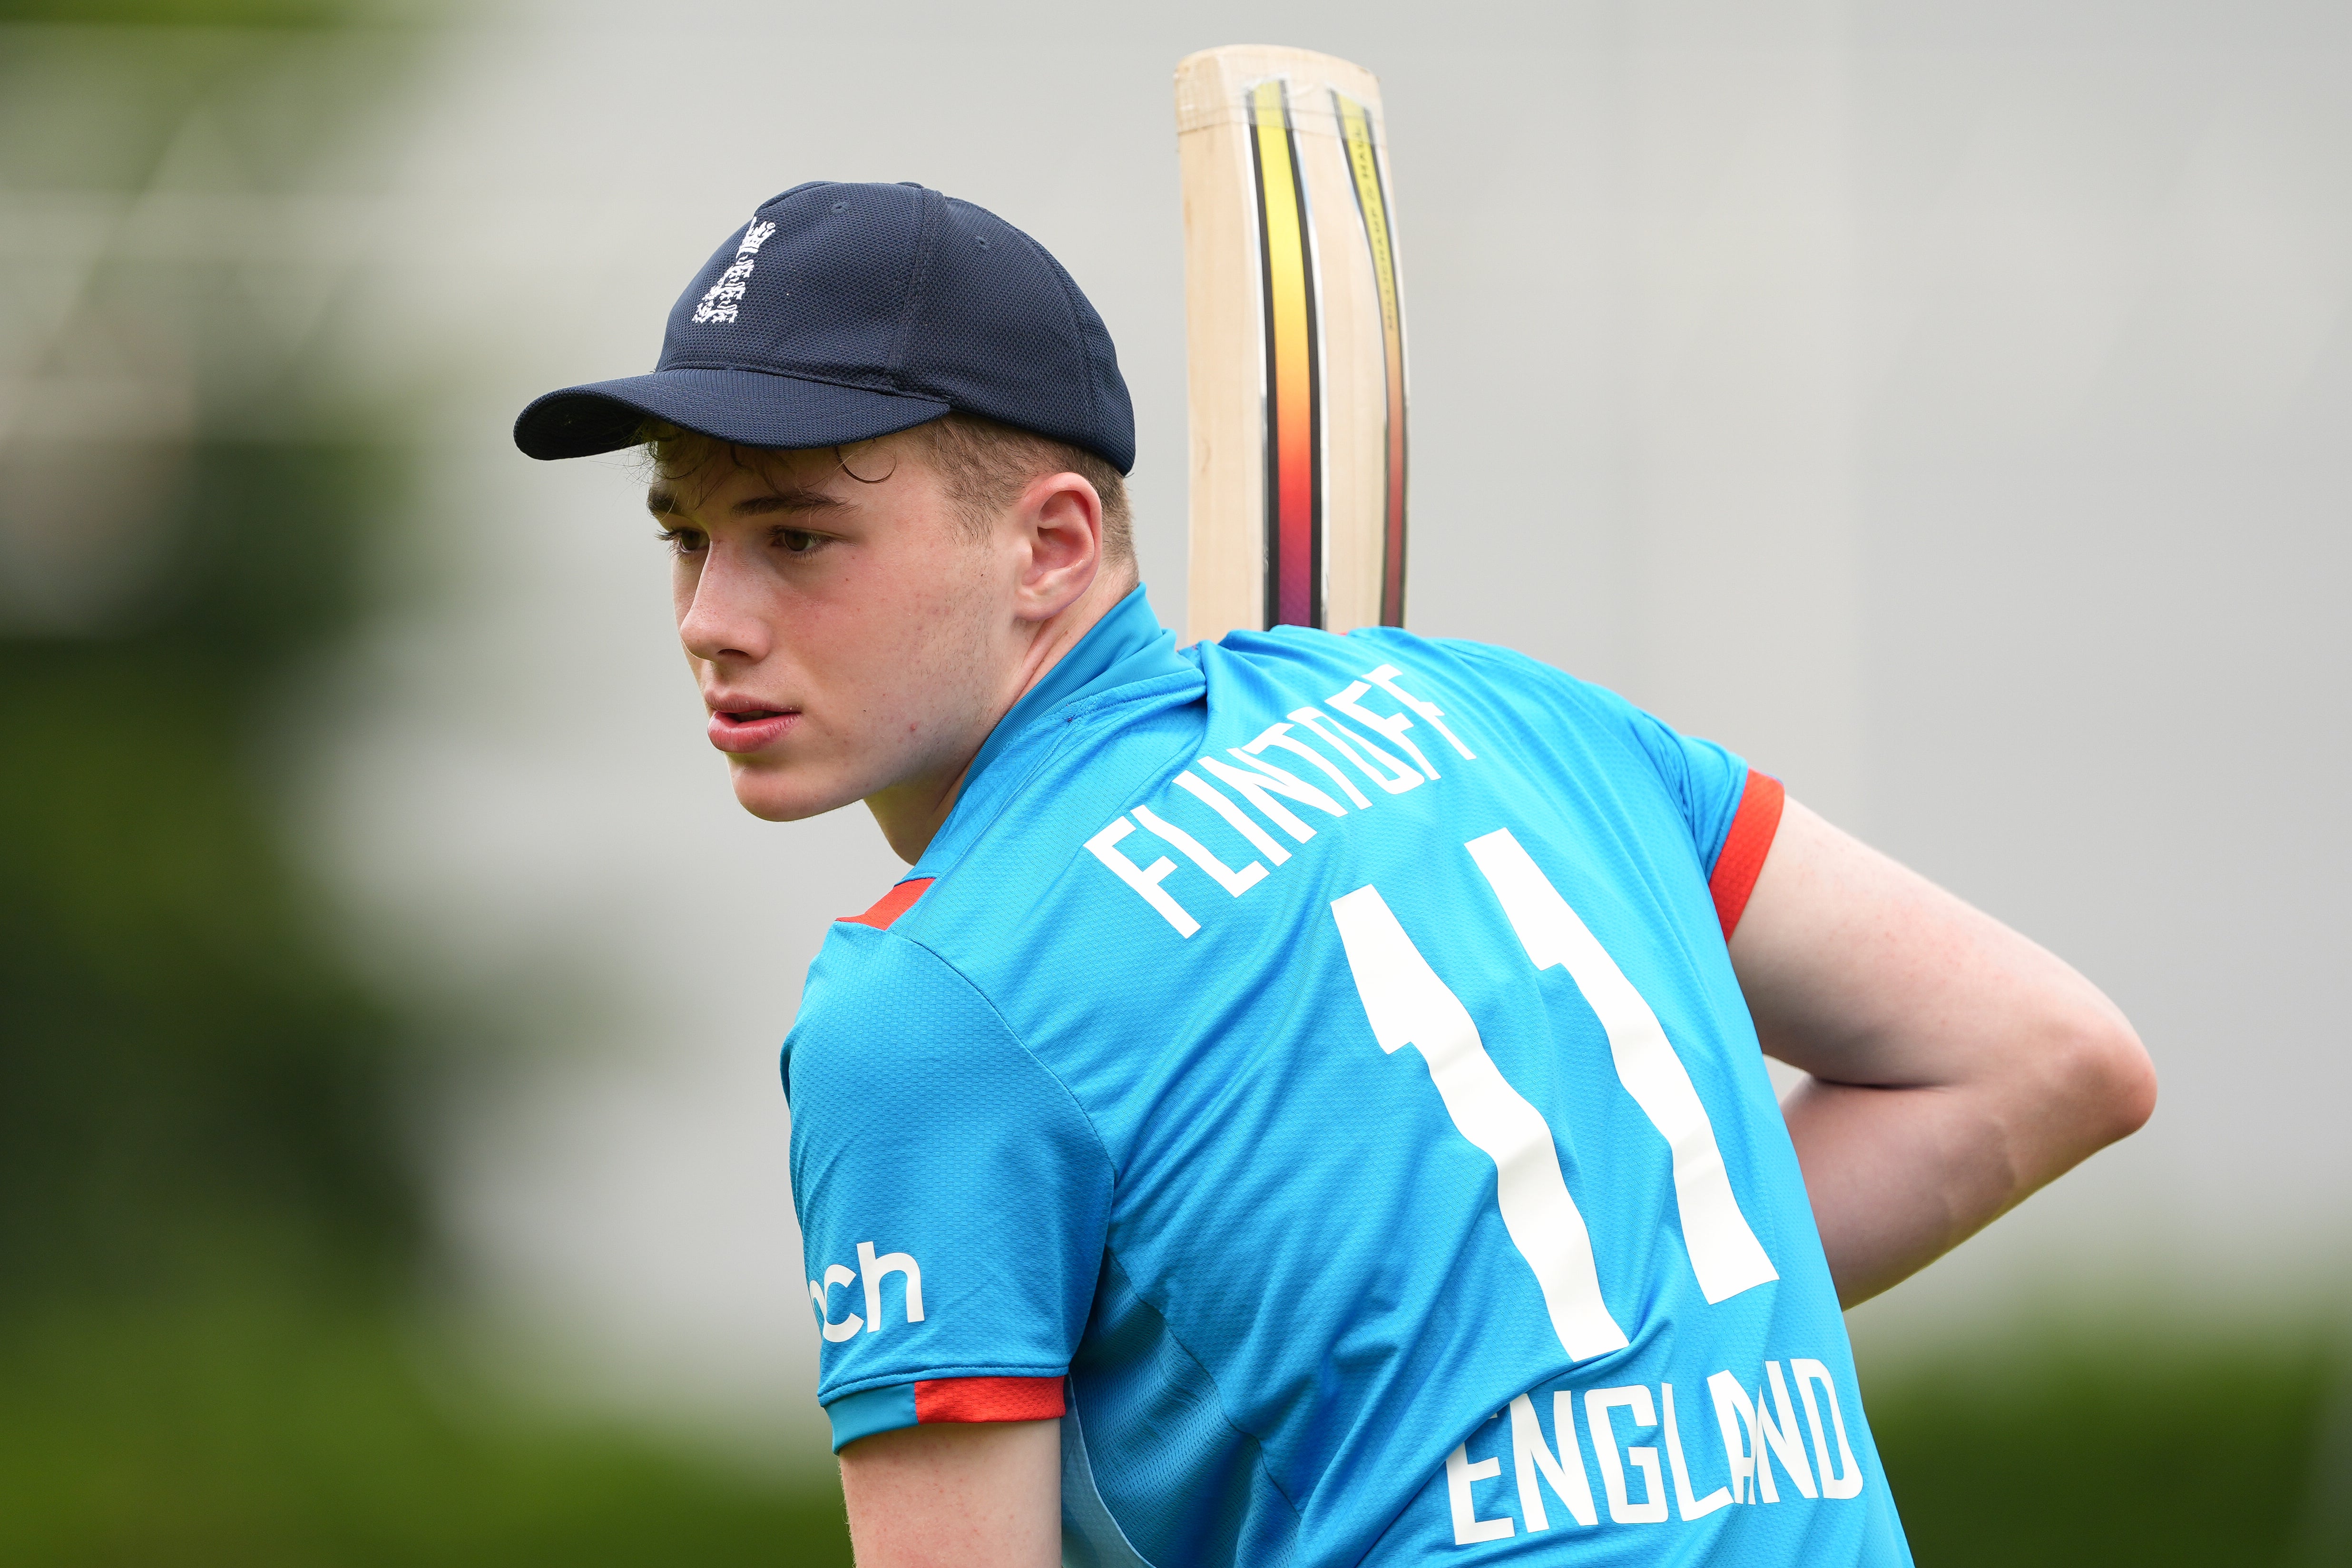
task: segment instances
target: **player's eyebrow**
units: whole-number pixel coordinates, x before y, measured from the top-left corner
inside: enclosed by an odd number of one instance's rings
[[[835,509],[845,503],[820,490],[800,487],[788,487],[740,500],[730,509],[733,515],[745,517],[785,513],[811,513]],[[648,489],[646,500],[648,511],[658,520],[685,516],[685,510],[676,490],[656,485]]]
[[[787,513],[817,512],[839,508],[845,503],[820,490],[797,487],[787,487],[768,493],[748,497],[737,501],[730,510],[736,516],[757,516],[781,512]]]

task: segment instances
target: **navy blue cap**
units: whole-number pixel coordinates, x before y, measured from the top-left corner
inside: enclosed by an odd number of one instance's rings
[[[673,308],[655,372],[563,389],[538,398],[516,420],[514,440],[526,455],[545,459],[589,456],[634,445],[646,416],[722,440],[769,447],[821,447],[892,434],[957,410],[983,416],[1096,453],[1126,474],[1135,460],[1132,407],[1106,326],[1076,284],[1041,244],[984,209],[917,184],[811,183],[773,196],[714,254]]]

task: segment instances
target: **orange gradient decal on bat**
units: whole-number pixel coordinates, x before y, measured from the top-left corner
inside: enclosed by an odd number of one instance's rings
[[[1406,461],[1405,388],[1401,304],[1391,223],[1370,118],[1362,105],[1334,90],[1332,97],[1346,146],[1355,193],[1370,250],[1380,305],[1385,377],[1384,492],[1381,625],[1403,625]]]
[[[1265,624],[1320,626],[1324,620],[1319,369],[1317,357],[1314,286],[1307,247],[1308,219],[1285,84],[1278,78],[1256,84],[1249,91],[1248,118],[1258,203],[1265,340]]]

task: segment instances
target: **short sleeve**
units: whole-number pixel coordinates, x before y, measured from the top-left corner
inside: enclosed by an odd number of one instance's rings
[[[800,1016],[784,1047],[783,1071],[793,1114],[791,1163],[811,1307],[822,1332],[819,1397],[833,1423],[835,1448],[870,1434],[928,1422],[1039,1419],[1063,1414],[1063,1379],[1085,1325],[1105,1246],[1112,1187],[1111,1165],[1082,1110],[964,977],[919,943],[869,924],[836,923],[810,973]]]
[[[1684,735],[1642,710],[1618,700],[1634,735],[1680,808],[1706,871],[1722,931],[1727,942],[1738,923],[1777,830],[1784,801],[1782,785],[1717,743]]]

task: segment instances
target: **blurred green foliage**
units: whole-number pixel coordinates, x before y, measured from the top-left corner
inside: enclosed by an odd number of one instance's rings
[[[2252,1338],[2227,1331],[2119,1325],[2102,1337],[2072,1329],[2020,1336],[1881,1379],[1865,1374],[1865,1405],[1920,1568],[2241,1565],[2352,1564],[2352,1537],[2332,1501],[2352,1495],[2352,1453],[2344,1452],[2348,1384],[2321,1342]]]
[[[353,5],[348,0],[0,0],[0,23],[96,26],[153,26],[322,28],[347,26],[353,20],[381,13],[382,7]]]
[[[282,820],[320,727],[302,723],[291,698],[323,687],[370,612],[372,564],[399,514],[408,461],[398,426],[358,405],[326,324],[342,272],[287,236],[329,220],[268,204],[366,176],[344,155],[371,108],[397,85],[382,52],[342,61],[327,47],[332,29],[373,8],[325,0],[0,0],[0,197],[15,232],[0,261],[0,374],[12,385],[0,432],[0,1311],[49,1300],[168,1292],[218,1272],[226,1258],[305,1291],[324,1281],[393,1290],[407,1280],[425,1232],[409,1125],[420,1078],[398,1005],[362,984]],[[161,193],[184,199],[170,216],[142,205]]]
[[[19,394],[0,430],[0,1563],[63,1565],[846,1563],[838,1497],[678,1457],[650,1439],[520,1415],[523,1404],[419,1324],[428,1228],[417,1162],[432,1043],[402,997],[378,994],[353,964],[347,928],[305,864],[286,813],[318,746],[340,662],[376,606],[373,575],[403,510],[411,456],[397,423],[354,403],[324,322],[338,278],[315,259],[222,247],[201,204],[341,190],[353,167],[321,163],[390,85],[378,52],[337,56],[328,37],[353,8],[297,0],[0,0],[0,195],[20,232],[0,259],[0,369]],[[194,198],[178,218],[124,219],[163,189]]]
[[[293,864],[264,772],[264,744],[289,679],[315,665],[356,622],[361,550],[396,493],[385,454],[338,446],[208,442],[194,447],[152,525],[166,542],[149,587],[104,633],[0,637],[0,993],[9,999],[0,1028],[0,1294],[161,1288],[201,1270],[224,1246],[244,1254],[268,1240],[283,1264],[394,1273],[406,1266],[420,1231],[416,1196],[403,1150],[401,1041],[393,1016],[350,975],[316,894]]]
[[[530,1568],[745,1563],[828,1568],[850,1563],[837,1489],[803,1479],[787,1485],[677,1456],[646,1440],[519,1417],[375,1302],[293,1299],[231,1285],[153,1304],[118,1301],[0,1321],[0,1562],[70,1568]]]

